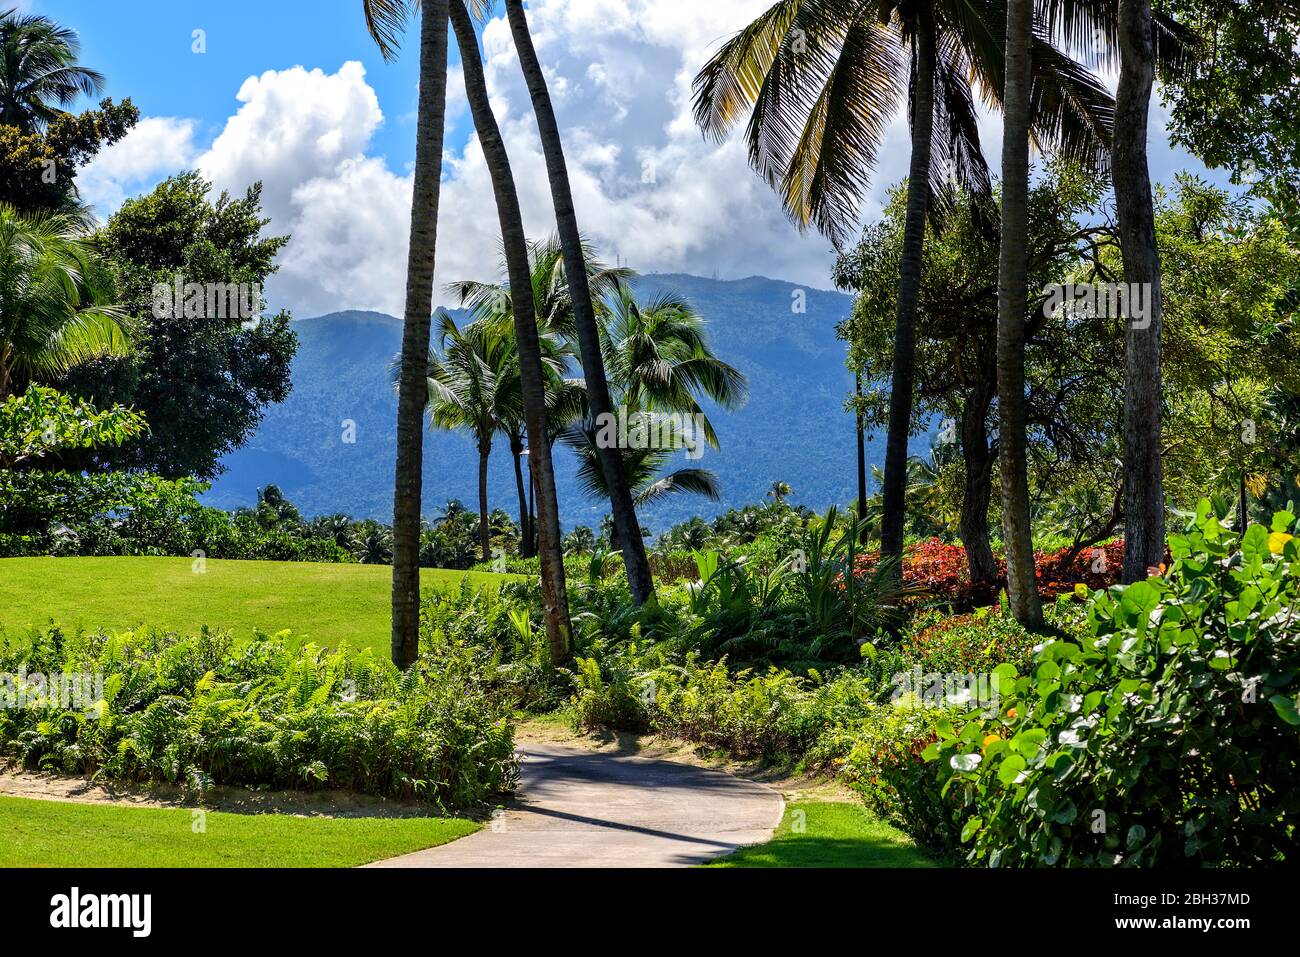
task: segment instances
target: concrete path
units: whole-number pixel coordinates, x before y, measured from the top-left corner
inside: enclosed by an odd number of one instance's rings
[[[743,846],[768,840],[784,811],[782,796],[768,787],[721,772],[673,762],[539,743],[520,747],[521,779],[517,803],[481,831],[449,844],[366,865],[374,867],[664,867],[695,865]]]

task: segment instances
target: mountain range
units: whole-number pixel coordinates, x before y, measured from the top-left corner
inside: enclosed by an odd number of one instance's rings
[[[793,488],[792,501],[818,509],[853,498],[856,482],[853,420],[843,409],[854,382],[844,362],[844,344],[835,338],[835,324],[850,313],[850,296],[761,277],[724,281],[681,274],[649,274],[633,280],[639,297],[672,290],[689,298],[708,323],[707,334],[714,352],[747,375],[749,402],[733,413],[705,406],[720,436],[721,451],[707,450],[693,465],[717,472],[724,499],[715,503],[694,495],[678,495],[643,509],[642,520],[655,534],[696,514],[710,517],[734,506],[760,501],[776,479]],[[382,313],[347,311],[293,321],[300,345],[292,367],[293,390],[285,402],[269,407],[257,432],[245,446],[222,459],[225,469],[204,500],[223,509],[254,503],[258,487],[275,483],[308,517],[332,512],[391,520],[396,404],[389,367],[400,348],[401,321]],[[429,432],[425,441],[423,511],[432,518],[447,500],[457,498],[473,508],[477,500],[477,454],[472,440],[464,434]],[[563,526],[598,525],[609,504],[584,498],[576,485],[573,453],[556,447],[557,484]],[[517,499],[508,447],[499,439],[490,460],[489,503],[517,517]],[[867,445],[869,465],[883,462],[883,442],[879,438]],[[683,452],[673,468],[687,463]]]

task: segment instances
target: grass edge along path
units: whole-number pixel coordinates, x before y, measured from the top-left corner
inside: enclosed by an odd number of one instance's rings
[[[230,630],[237,640],[251,639],[255,628],[271,634],[288,628],[295,646],[310,642],[334,648],[346,643],[387,657],[390,645],[391,567],[386,565],[228,560],[149,556],[145,557],[52,557],[0,558],[0,631],[11,637],[25,635],[29,628],[45,629],[52,618],[64,631],[95,630],[121,631],[141,625],[196,634],[204,624],[215,630]],[[439,569],[421,569],[422,589],[455,589],[467,578],[472,587],[493,587],[512,576]]]
[[[247,814],[180,808],[141,808],[0,796],[0,867],[349,867],[446,843],[477,831],[481,825],[465,819],[428,817],[364,818],[305,817],[281,814]]]
[[[898,830],[878,820],[859,804],[854,802],[794,801],[787,804],[782,821],[769,842],[741,848],[706,865],[719,868],[753,868],[768,867],[791,868],[923,868],[943,866]]]

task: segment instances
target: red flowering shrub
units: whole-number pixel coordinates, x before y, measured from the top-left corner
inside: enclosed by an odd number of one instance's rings
[[[902,566],[904,583],[924,590],[928,598],[948,601],[961,608],[972,608],[993,603],[1006,582],[1005,559],[997,556],[998,576],[994,580],[974,581],[970,580],[965,549],[962,545],[945,543],[935,537],[906,547]],[[1067,563],[1069,548],[1035,554],[1035,565],[1040,591],[1046,599],[1070,592],[1080,583],[1095,591],[1119,582],[1123,559],[1123,539],[1117,539],[1105,544],[1085,548]],[[869,572],[879,560],[879,551],[859,555],[855,566],[859,575]]]

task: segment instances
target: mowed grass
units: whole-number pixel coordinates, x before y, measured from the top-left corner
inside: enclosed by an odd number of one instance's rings
[[[752,868],[869,868],[878,867],[905,868],[941,866],[901,832],[873,817],[860,804],[839,802],[797,802],[787,805],[784,817],[770,842],[740,849],[707,865],[713,867]]]
[[[251,638],[256,628],[268,633],[290,628],[295,643],[311,642],[334,648],[346,643],[387,655],[390,647],[391,611],[391,567],[382,565],[220,560],[207,559],[202,573],[196,573],[192,558],[160,557],[35,557],[0,559],[0,629],[12,637],[48,625],[51,619],[65,630],[119,630],[144,625],[179,631],[196,631],[202,626],[231,631],[238,639]],[[467,575],[473,587],[493,587],[508,576],[474,572],[421,569],[422,588],[456,589]]]
[[[0,796],[0,867],[350,867],[442,844],[477,831],[478,823],[454,818],[327,818],[264,814],[243,814],[209,811],[199,819],[191,809],[135,808],[39,800]]]

